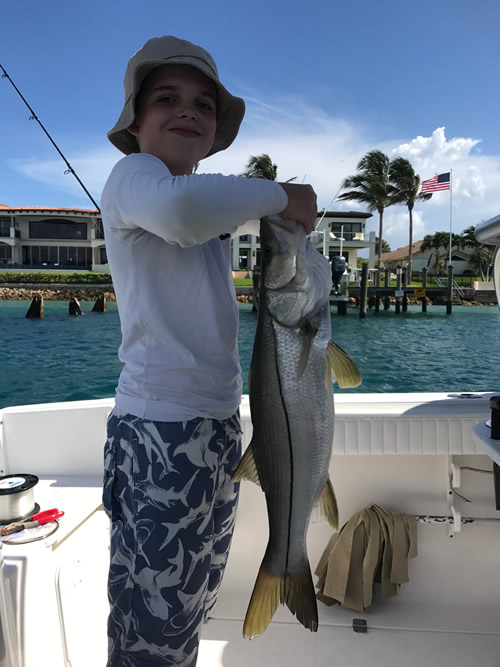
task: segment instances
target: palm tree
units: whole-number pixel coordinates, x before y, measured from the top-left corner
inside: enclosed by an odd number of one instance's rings
[[[250,156],[249,160],[246,166],[246,171],[240,174],[238,176],[249,178],[259,178],[269,180],[276,181],[278,168],[276,164],[273,163],[269,155],[265,154],[263,154],[256,156]],[[284,182],[288,183],[295,180],[297,177],[293,177]]]
[[[379,231],[378,238],[382,240],[383,224],[383,210],[390,205],[389,174],[389,158],[379,150],[372,150],[362,157],[357,166],[359,173],[348,177],[342,183],[342,189],[352,188],[337,197],[337,200],[352,200],[365,203],[370,211],[378,210],[379,216]],[[382,243],[378,244],[378,268],[381,268]]]
[[[428,200],[432,197],[432,193],[419,193],[421,179],[415,172],[410,162],[406,159],[399,157],[390,162],[389,177],[391,185],[391,204],[405,204],[409,212],[409,247],[408,270],[408,281],[411,281],[412,273],[413,249],[413,225],[412,212],[416,201],[424,201]]]
[[[382,238],[382,243],[381,254],[387,253],[391,252],[391,249],[389,243],[383,239]],[[377,251],[379,244],[379,239],[377,236],[375,240],[375,245],[376,251]]]
[[[450,236],[448,232],[437,232],[434,234],[429,234],[424,237],[421,248],[422,251],[431,249],[433,253],[429,259],[428,266],[433,256],[435,257],[436,267],[436,276],[439,272],[439,257],[441,250],[449,247]],[[452,234],[452,246],[459,247],[463,246],[463,241],[462,236],[456,234]]]
[[[483,280],[489,280],[490,268],[493,261],[493,257],[496,247],[482,244],[477,240],[474,233],[475,226],[471,225],[463,231],[461,236],[462,240],[462,245],[473,248],[473,251],[469,260],[475,270],[479,271]]]
[[[248,178],[260,178],[275,181],[277,177],[277,165],[273,163],[269,155],[265,154],[255,156],[250,156],[249,160],[246,166],[246,171],[239,175]]]

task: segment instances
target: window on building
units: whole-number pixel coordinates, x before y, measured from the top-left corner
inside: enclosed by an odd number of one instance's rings
[[[106,249],[105,247],[102,247],[98,250],[100,250],[100,263],[103,264],[107,264],[108,262],[107,254]]]
[[[10,229],[11,223],[10,218],[0,218],[0,237],[7,237],[7,239],[10,235]]]
[[[95,234],[95,238],[98,239],[103,239],[105,238],[104,233],[103,224],[101,219],[97,219],[96,221]]]
[[[5,264],[11,262],[12,258],[12,249],[9,245],[0,244],[0,263]]]
[[[84,268],[92,265],[92,249],[88,247],[69,247],[47,246],[22,246],[22,261],[24,265],[33,266],[45,266],[78,267]]]
[[[344,224],[333,222],[335,223],[331,223],[331,230],[334,234],[340,238],[342,236],[346,240],[352,240],[358,234],[363,234],[363,223],[342,223]]]
[[[240,249],[239,254],[239,268],[242,269],[247,269],[249,266],[249,250],[247,249]]]
[[[31,239],[46,239],[83,240],[87,240],[87,224],[84,223],[60,220],[52,220],[48,219],[43,221],[31,221],[29,224],[29,234]]]
[[[250,235],[246,234],[247,235],[243,235],[239,236],[240,243],[246,243],[250,242]]]

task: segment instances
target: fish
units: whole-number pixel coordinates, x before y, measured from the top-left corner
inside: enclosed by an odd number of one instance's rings
[[[338,530],[338,507],[328,471],[332,449],[334,428],[333,373],[341,386],[357,386],[361,381],[359,371],[348,355],[331,340],[331,321],[329,299],[331,287],[331,272],[328,260],[312,246],[303,226],[279,216],[261,218],[260,232],[261,252],[261,276],[258,317],[249,377],[249,396],[254,435],[233,476],[233,481],[249,480],[259,484],[265,494],[269,527],[269,540],[255,583],[243,625],[243,636],[250,639],[262,633],[268,626],[279,604],[285,604],[302,625],[312,631],[318,631],[317,601],[306,546],[307,531],[314,505],[334,529]]]

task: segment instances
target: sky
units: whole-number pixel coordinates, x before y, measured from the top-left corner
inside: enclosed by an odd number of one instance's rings
[[[456,234],[500,213],[499,42],[500,3],[496,0],[378,0],[360,0],[350,3],[333,0],[253,0],[249,2],[222,0],[143,0],[139,3],[128,0],[47,0],[43,2],[0,0],[1,33],[0,62],[97,202],[111,168],[122,156],[105,137],[117,120],[123,105],[123,76],[129,58],[150,38],[169,33],[201,45],[214,56],[223,85],[246,102],[247,112],[238,137],[231,147],[201,162],[198,172],[242,173],[250,156],[267,153],[278,166],[278,179],[310,183],[318,194],[318,210],[367,210],[363,204],[335,201],[344,178],[356,173],[356,165],[365,153],[375,149],[408,159],[423,180],[452,169],[451,226]],[[67,167],[7,79],[0,79],[0,203],[12,206],[94,207],[72,174],[63,174]],[[450,228],[450,192],[441,192],[415,206],[413,240]],[[408,244],[408,214],[405,206],[391,207],[384,212],[384,238],[393,250]],[[367,231],[378,231],[377,212],[367,223]]]

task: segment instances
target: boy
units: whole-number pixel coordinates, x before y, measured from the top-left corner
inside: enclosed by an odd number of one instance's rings
[[[215,64],[208,52],[184,40],[166,36],[148,41],[130,60],[125,76],[125,107],[108,139],[127,156],[115,165],[103,191],[101,205],[108,254],[121,321],[122,341],[118,355],[124,364],[117,389],[116,406],[108,420],[108,437],[105,447],[104,506],[111,520],[111,559],[108,588],[111,609],[108,622],[109,652],[108,667],[141,667],[162,665],[195,666],[201,624],[214,606],[226,562],[234,525],[238,486],[230,481],[241,455],[239,407],[242,386],[237,347],[238,310],[231,273],[230,234],[258,233],[258,227],[241,227],[246,221],[277,213],[302,223],[309,234],[317,214],[316,197],[311,187],[213,174],[193,174],[197,161],[229,146],[235,138],[244,114],[244,101],[229,94],[219,81]]]

